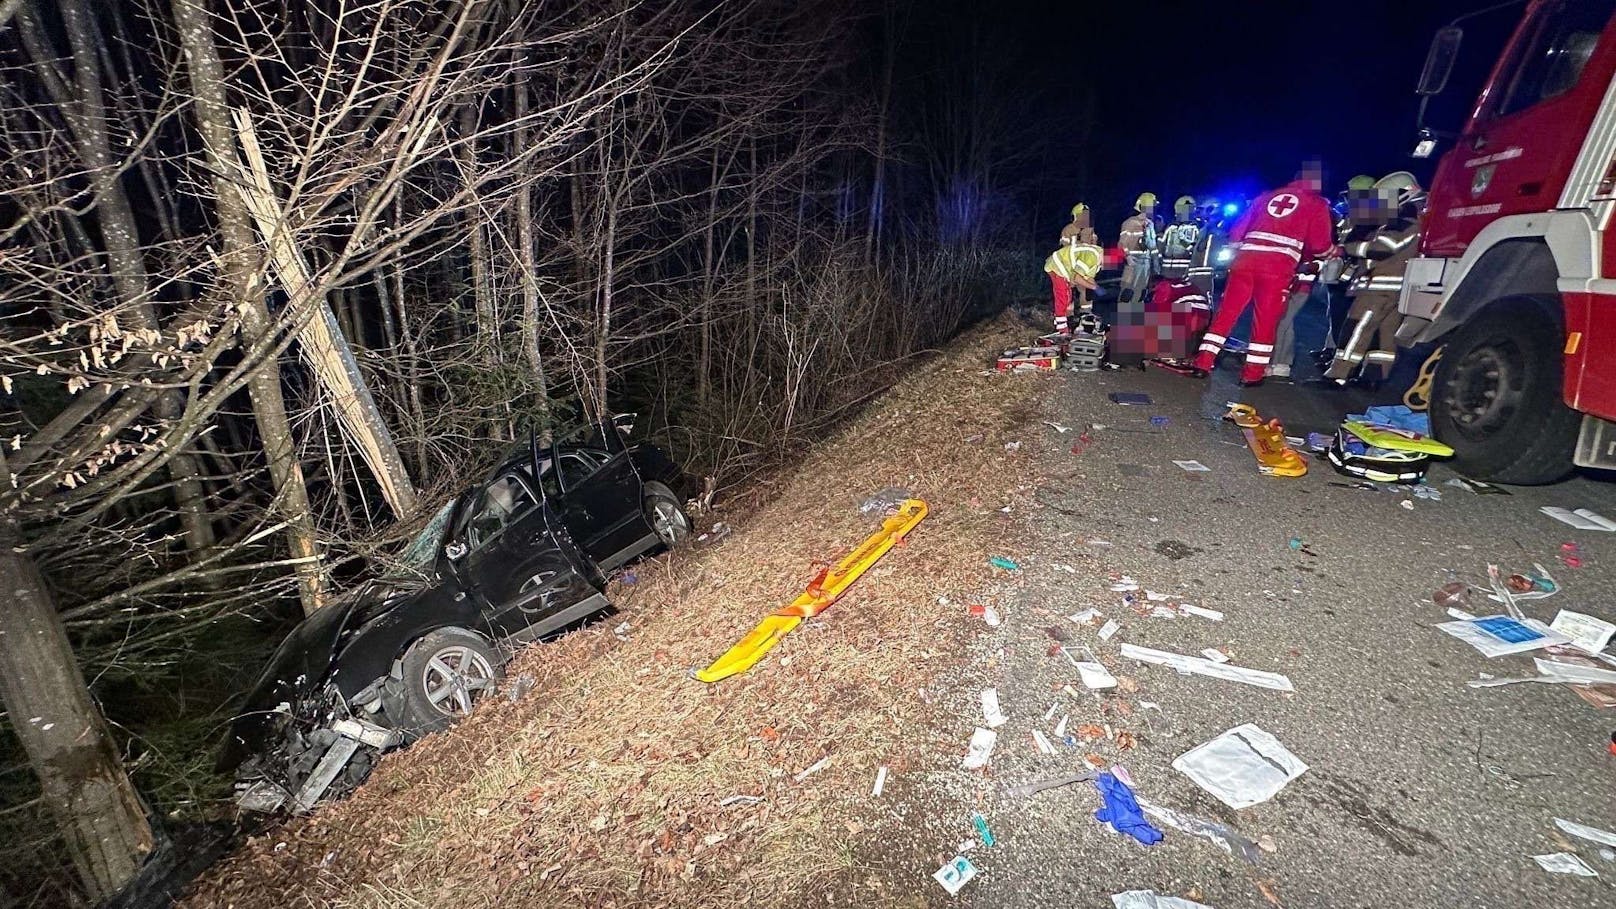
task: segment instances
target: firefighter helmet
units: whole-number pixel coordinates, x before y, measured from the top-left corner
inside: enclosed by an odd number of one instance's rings
[[[1150,192],[1146,192],[1140,194],[1137,198],[1134,206],[1135,210],[1142,213],[1148,208],[1154,207],[1157,203],[1157,198],[1155,194]]]
[[[1174,213],[1181,219],[1187,219],[1197,210],[1197,201],[1193,196],[1183,195],[1178,198],[1174,204]]]
[[[1347,191],[1359,191],[1368,190],[1374,188],[1377,182],[1375,178],[1369,175],[1360,174],[1351,178],[1347,183]]]
[[[1071,210],[1071,216],[1075,219],[1088,210],[1088,206],[1084,203],[1081,202],[1074,205]]]
[[[1413,175],[1406,171],[1398,171],[1387,175],[1374,183],[1374,188],[1387,198],[1394,201],[1400,207],[1425,200],[1425,192]]]

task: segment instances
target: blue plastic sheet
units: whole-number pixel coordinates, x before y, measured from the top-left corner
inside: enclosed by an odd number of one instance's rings
[[[1383,405],[1370,407],[1362,414],[1349,414],[1347,420],[1388,426],[1418,433],[1425,436],[1431,436],[1431,426],[1428,414],[1414,411],[1403,405]]]

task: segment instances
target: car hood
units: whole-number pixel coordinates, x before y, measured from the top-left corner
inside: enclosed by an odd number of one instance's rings
[[[341,650],[344,634],[389,612],[410,598],[412,591],[404,587],[371,583],[303,620],[286,637],[277,648],[257,682],[245,699],[235,720],[220,765],[221,769],[232,767],[263,747],[277,707],[283,703],[293,703],[316,692],[329,677]]]

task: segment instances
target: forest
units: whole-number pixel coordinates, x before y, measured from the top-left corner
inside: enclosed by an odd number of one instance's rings
[[[212,766],[235,702],[289,626],[334,602],[389,560],[444,500],[532,433],[546,439],[628,410],[712,499],[790,461],[971,319],[1038,290],[1043,247],[1032,225],[1071,203],[1033,198],[1022,177],[1045,163],[1028,127],[1037,100],[1012,84],[1016,50],[979,25],[939,21],[917,2],[537,0],[0,0],[0,476],[0,696],[0,905],[86,905],[119,893],[157,842],[186,825],[229,822],[229,783]]]

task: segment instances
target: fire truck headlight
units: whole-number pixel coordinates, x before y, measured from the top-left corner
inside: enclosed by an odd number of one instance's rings
[[[1233,249],[1226,248],[1218,250],[1215,256],[1215,262],[1218,264],[1227,264],[1232,260],[1234,253]]]

